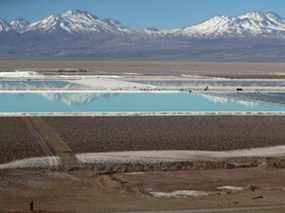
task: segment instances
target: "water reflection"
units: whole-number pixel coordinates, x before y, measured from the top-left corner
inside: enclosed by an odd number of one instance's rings
[[[147,84],[157,86],[165,86],[186,87],[203,87],[207,86],[212,87],[285,87],[285,81],[283,80],[237,80],[239,79],[231,80],[226,79],[218,80],[210,80],[206,79],[200,80],[195,79],[197,80],[167,80],[163,81],[159,80],[144,80],[134,81],[132,82]]]
[[[216,104],[218,103],[221,104],[236,103],[246,107],[253,108],[259,105],[260,104],[255,101],[245,100],[241,99],[243,98],[230,97],[226,95],[218,94],[202,94],[201,96],[212,102]]]
[[[0,112],[56,112],[273,112],[280,111],[285,112],[285,95],[283,94],[230,93],[226,94],[216,93],[191,93],[193,94],[185,93],[40,93],[32,94],[34,93],[14,94],[0,94]]]
[[[249,108],[254,108],[260,106],[267,103],[271,104],[275,104],[285,106],[285,94],[281,93],[263,93],[265,94],[259,93],[223,93],[225,94],[217,93],[199,94],[197,95],[215,104],[227,105],[228,104],[234,104],[242,106]],[[87,105],[101,99],[106,99],[111,98],[114,96],[118,96],[123,95],[118,93],[44,93],[40,95],[44,97],[48,100],[52,101],[64,103],[68,106],[80,106]]]
[[[253,108],[260,105],[264,104],[264,103],[277,105],[281,106],[285,106],[285,93],[265,93],[258,92],[254,93],[226,93],[222,94],[220,93],[202,94],[203,97],[215,103],[225,104],[226,103],[238,103],[238,104]]]
[[[50,101],[54,101],[58,102],[58,101],[67,105],[68,106],[75,106],[86,105],[91,103],[95,101],[103,98],[109,98],[113,96],[118,96],[118,94],[114,93],[43,93],[41,95]]]
[[[15,89],[13,90],[20,89],[78,89],[82,87],[82,86],[78,84],[65,81],[55,80],[42,81],[36,80],[28,80],[24,81],[0,81],[0,89]]]

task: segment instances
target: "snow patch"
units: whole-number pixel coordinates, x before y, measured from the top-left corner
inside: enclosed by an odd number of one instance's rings
[[[9,25],[10,24],[5,21],[1,19],[0,20],[0,33],[3,32],[7,32],[11,31],[11,26]]]
[[[27,21],[23,19],[17,19],[10,22],[10,24],[11,28],[18,32],[21,32],[19,33],[23,32],[30,23]]]

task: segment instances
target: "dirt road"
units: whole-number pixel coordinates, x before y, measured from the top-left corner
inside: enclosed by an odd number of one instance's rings
[[[25,121],[32,135],[37,138],[37,140],[41,145],[43,149],[45,149],[47,155],[50,156],[52,155],[60,157],[61,164],[60,167],[65,170],[71,170],[71,169],[80,167],[80,164],[76,157],[70,148],[55,131],[55,130],[48,125],[43,119],[38,117],[39,118],[33,117],[35,118],[23,118]]]

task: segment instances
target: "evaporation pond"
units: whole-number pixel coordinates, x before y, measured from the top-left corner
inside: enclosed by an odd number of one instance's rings
[[[77,112],[285,112],[285,106],[281,103],[274,103],[267,100],[249,99],[253,96],[232,96],[229,94],[208,94],[170,93],[0,93],[0,112],[9,113],[17,113],[21,112],[26,113],[47,113],[64,112],[68,113]],[[280,96],[276,96],[279,100]]]

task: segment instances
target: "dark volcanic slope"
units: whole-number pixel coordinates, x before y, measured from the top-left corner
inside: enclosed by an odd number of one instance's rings
[[[95,118],[77,117],[55,118],[44,118],[47,122],[64,140],[76,153],[93,152],[119,151],[132,150],[177,150],[181,149],[198,150],[227,150],[249,148],[276,145],[285,145],[285,131],[283,131],[285,124],[285,116],[274,117],[268,116],[257,117],[225,116],[215,116],[211,117],[195,116],[187,117],[101,117]],[[28,157],[45,155],[38,143],[38,139],[31,134],[22,118],[0,118],[0,163]]]

